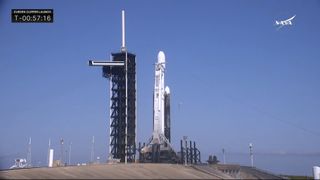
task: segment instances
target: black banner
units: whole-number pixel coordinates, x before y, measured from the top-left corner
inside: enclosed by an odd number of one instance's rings
[[[11,11],[12,23],[53,23],[54,18],[53,9],[12,9]]]

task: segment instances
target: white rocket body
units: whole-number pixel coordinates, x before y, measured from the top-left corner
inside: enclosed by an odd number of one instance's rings
[[[148,153],[152,153],[154,150],[152,145],[156,144],[160,145],[160,150],[173,150],[170,141],[170,91],[169,87],[165,87],[164,79],[165,77],[165,55],[163,51],[159,51],[156,64],[155,62],[155,79],[153,99],[153,132],[152,137],[146,146],[141,149],[141,154]]]
[[[153,116],[154,114],[153,121],[153,134],[154,132],[153,138],[156,139],[158,138],[160,134],[164,135],[164,100],[165,88],[164,84],[165,64],[165,55],[161,50],[158,54],[157,64],[156,62],[155,67],[155,77],[154,96],[154,111]]]

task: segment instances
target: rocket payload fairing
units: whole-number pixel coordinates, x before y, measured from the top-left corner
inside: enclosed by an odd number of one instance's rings
[[[154,107],[153,114],[153,140],[156,141],[158,140],[158,143],[161,143],[160,137],[165,135],[165,131],[167,124],[166,126],[165,119],[166,121],[165,112],[165,96],[170,94],[170,92],[169,87],[165,87],[164,81],[165,69],[165,55],[163,51],[159,51],[157,61],[155,65],[155,78],[154,91],[154,95],[153,104],[154,102],[153,109]]]

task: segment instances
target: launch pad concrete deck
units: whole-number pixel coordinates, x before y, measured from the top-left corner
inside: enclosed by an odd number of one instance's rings
[[[186,167],[182,165],[170,164],[151,164],[112,164],[96,165],[78,166],[68,167],[46,168],[19,169],[14,170],[0,171],[0,178],[11,179],[19,179],[23,178],[38,179],[83,179],[118,179],[163,179],[161,178],[170,179],[216,179],[220,178],[195,169],[191,167]]]
[[[42,168],[20,169],[0,171],[0,178],[3,179],[235,179],[235,177],[230,176],[227,174],[223,173],[215,168],[210,166],[187,166],[176,164],[154,164],[148,163],[142,164],[134,163],[132,164],[103,164],[97,165],[75,166],[64,167],[48,168]],[[280,177],[273,176],[273,178],[278,178]],[[256,179],[264,179],[262,177]]]

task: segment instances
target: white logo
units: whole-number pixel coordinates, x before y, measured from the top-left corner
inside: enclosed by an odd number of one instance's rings
[[[292,21],[295,17],[297,15],[294,15],[294,16],[286,20],[280,21],[275,21],[275,25],[280,27],[277,28],[277,30],[283,27],[288,25],[292,26],[293,25]]]

